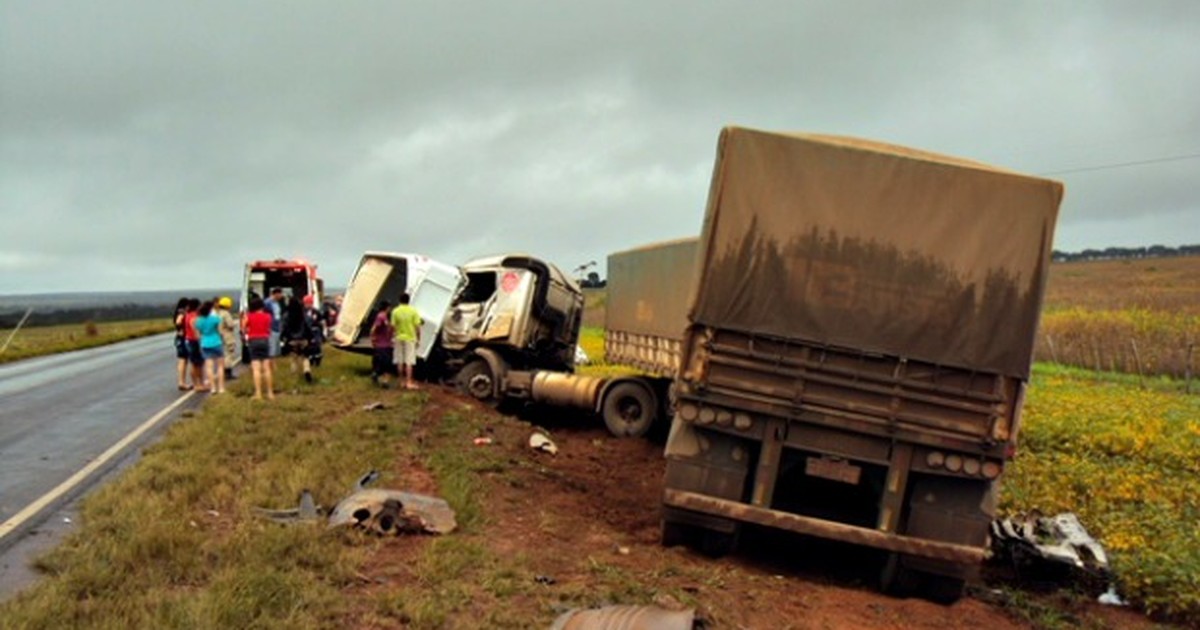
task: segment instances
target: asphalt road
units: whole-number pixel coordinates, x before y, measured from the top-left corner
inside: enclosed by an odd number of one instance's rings
[[[69,517],[72,501],[103,480],[105,474],[134,457],[136,450],[182,412],[203,400],[201,395],[187,395],[177,390],[171,333],[102,347],[0,365],[0,521],[10,529],[0,532],[0,569],[6,570],[18,562],[11,557],[38,529],[53,530],[45,525],[52,516],[58,530]],[[156,416],[162,419],[118,452],[108,451]],[[45,506],[37,516],[29,516],[29,506]],[[75,475],[79,479],[66,490],[61,486]],[[91,465],[96,469],[83,477],[78,476]],[[0,570],[0,582],[10,582]],[[96,459],[107,453],[101,464]]]

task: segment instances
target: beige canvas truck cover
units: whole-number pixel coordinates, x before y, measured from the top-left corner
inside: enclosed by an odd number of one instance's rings
[[[965,160],[896,146],[845,137],[773,133],[729,126],[721,132],[700,246],[700,278],[690,317],[697,324],[922,360],[950,366],[1027,378],[1047,273],[1057,212],[1063,193],[1062,184]]]
[[[607,263],[607,299],[605,308],[606,330],[629,332],[680,340],[688,324],[687,311],[691,303],[696,267],[697,238],[691,237],[651,244],[609,255]]]

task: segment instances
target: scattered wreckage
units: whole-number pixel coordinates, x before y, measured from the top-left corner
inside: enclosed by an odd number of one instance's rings
[[[445,500],[436,497],[396,490],[369,488],[365,487],[377,480],[379,475],[375,470],[362,477],[356,484],[353,492],[341,500],[329,511],[317,505],[309,489],[302,490],[298,508],[278,510],[254,508],[256,514],[274,522],[289,524],[326,522],[328,528],[352,526],[382,535],[396,535],[418,533],[440,535],[450,533],[456,529],[455,513]]]
[[[991,549],[993,562],[1010,571],[1015,582],[1037,588],[1049,588],[1068,583],[1079,585],[1094,593],[1101,593],[1099,602],[1112,605],[1125,605],[1116,593],[1107,553],[1101,544],[1092,537],[1074,513],[1062,513],[1052,516],[1044,516],[1035,512],[994,520],[991,525]]]

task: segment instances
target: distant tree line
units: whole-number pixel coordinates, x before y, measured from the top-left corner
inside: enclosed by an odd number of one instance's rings
[[[45,326],[71,324],[76,324],[90,321],[95,323],[119,321],[142,320],[161,318],[169,322],[173,316],[174,304],[153,305],[141,304],[126,304],[87,308],[58,308],[51,310],[40,311],[35,307],[24,326]],[[0,314],[0,329],[10,329],[16,326],[24,315],[24,310],[7,312]]]
[[[1110,247],[1103,249],[1086,249],[1079,252],[1065,252],[1057,250],[1052,251],[1052,261],[1057,262],[1086,261],[1099,260],[1151,258],[1200,255],[1200,243],[1175,247],[1156,245],[1137,247]]]

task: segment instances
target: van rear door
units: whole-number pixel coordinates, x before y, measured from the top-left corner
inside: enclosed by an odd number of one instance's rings
[[[407,262],[402,258],[386,259],[365,255],[344,294],[342,307],[333,336],[333,344],[340,346],[351,346],[358,340],[364,326],[369,326],[370,322],[366,321],[373,311],[384,284],[397,266],[404,267]]]

